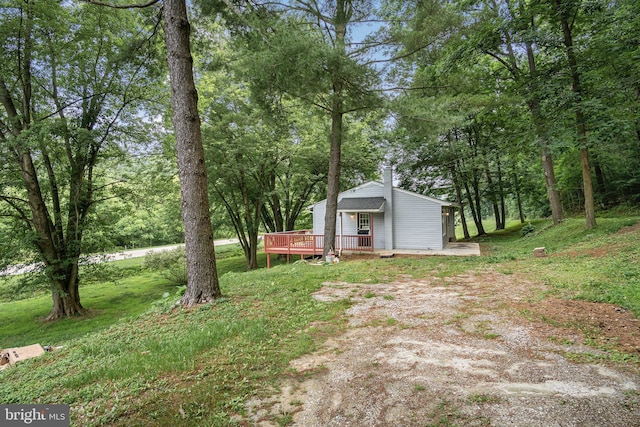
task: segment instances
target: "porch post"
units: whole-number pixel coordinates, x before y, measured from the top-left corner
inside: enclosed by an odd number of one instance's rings
[[[371,250],[373,253],[374,249],[374,240],[375,242],[374,233],[374,221],[375,223],[374,216],[374,212],[370,213],[370,226]]]
[[[339,213],[340,221],[340,243],[339,256],[343,255],[342,254],[343,246],[343,213],[341,212]]]

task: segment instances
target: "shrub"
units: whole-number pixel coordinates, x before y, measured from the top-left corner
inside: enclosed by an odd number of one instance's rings
[[[186,286],[187,284],[185,247],[178,247],[176,249],[148,254],[145,256],[144,263],[144,267],[151,271],[158,272],[173,284],[177,286]]]
[[[520,233],[521,237],[524,237],[535,232],[535,228],[529,221],[529,223],[521,228]]]

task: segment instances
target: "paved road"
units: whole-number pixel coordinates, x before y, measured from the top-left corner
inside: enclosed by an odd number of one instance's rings
[[[116,261],[131,258],[137,258],[146,256],[148,254],[169,251],[184,245],[170,245],[172,246],[167,246],[120,251],[116,253],[101,255],[96,255],[89,258],[86,262],[91,263]],[[22,264],[10,266],[0,272],[0,276],[25,274],[26,273],[36,271],[42,267],[42,263],[27,264]],[[230,244],[239,243],[238,239],[222,239],[213,241],[215,246],[221,246]]]
[[[148,254],[169,251],[185,245],[181,244],[180,245],[162,246],[163,247],[146,248],[134,250],[129,250],[107,255],[107,259],[104,261],[112,261],[125,259],[132,258],[144,257]],[[223,239],[214,241],[214,246],[220,246],[237,243],[239,242],[238,239]]]

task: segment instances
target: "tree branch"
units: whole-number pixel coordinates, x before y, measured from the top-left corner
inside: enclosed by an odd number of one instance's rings
[[[6,83],[2,77],[0,77],[0,102],[4,107],[9,119],[15,121],[16,125],[7,128],[15,136],[19,135],[20,132],[19,127],[21,126],[20,121],[18,117],[18,113],[12,98],[6,85]]]
[[[26,200],[15,197],[5,196],[0,195],[0,200],[4,201],[10,206],[18,213],[18,217],[30,226],[32,222],[28,216],[22,208],[17,204],[20,202],[28,205],[28,201]]]
[[[107,2],[100,1],[94,0],[81,0],[87,3],[95,5],[108,7],[116,9],[126,9],[141,8],[145,8],[153,5],[159,2],[161,0],[150,0],[145,3],[137,4],[122,4],[120,5]]]
[[[482,52],[492,57],[502,64],[509,72],[513,77],[517,79],[517,70],[514,69],[511,64],[510,64],[505,60],[501,57],[499,55],[487,50],[483,50]]]

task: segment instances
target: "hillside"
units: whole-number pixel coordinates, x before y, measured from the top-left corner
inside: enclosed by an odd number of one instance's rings
[[[484,256],[471,258],[412,257],[357,259],[345,257],[340,264],[325,267],[299,263],[246,273],[227,273],[220,279],[225,298],[213,304],[188,310],[172,308],[173,297],[158,301],[145,313],[83,337],[54,343],[64,348],[2,372],[1,403],[70,403],[73,425],[306,425],[486,425],[518,420],[523,424],[549,424],[635,425],[640,423],[639,335],[640,291],[640,228],[637,217],[603,218],[596,229],[586,232],[580,220],[569,220],[554,228],[546,221],[534,222],[524,238],[518,227],[480,239]],[[549,256],[534,259],[532,249],[545,246]]]

